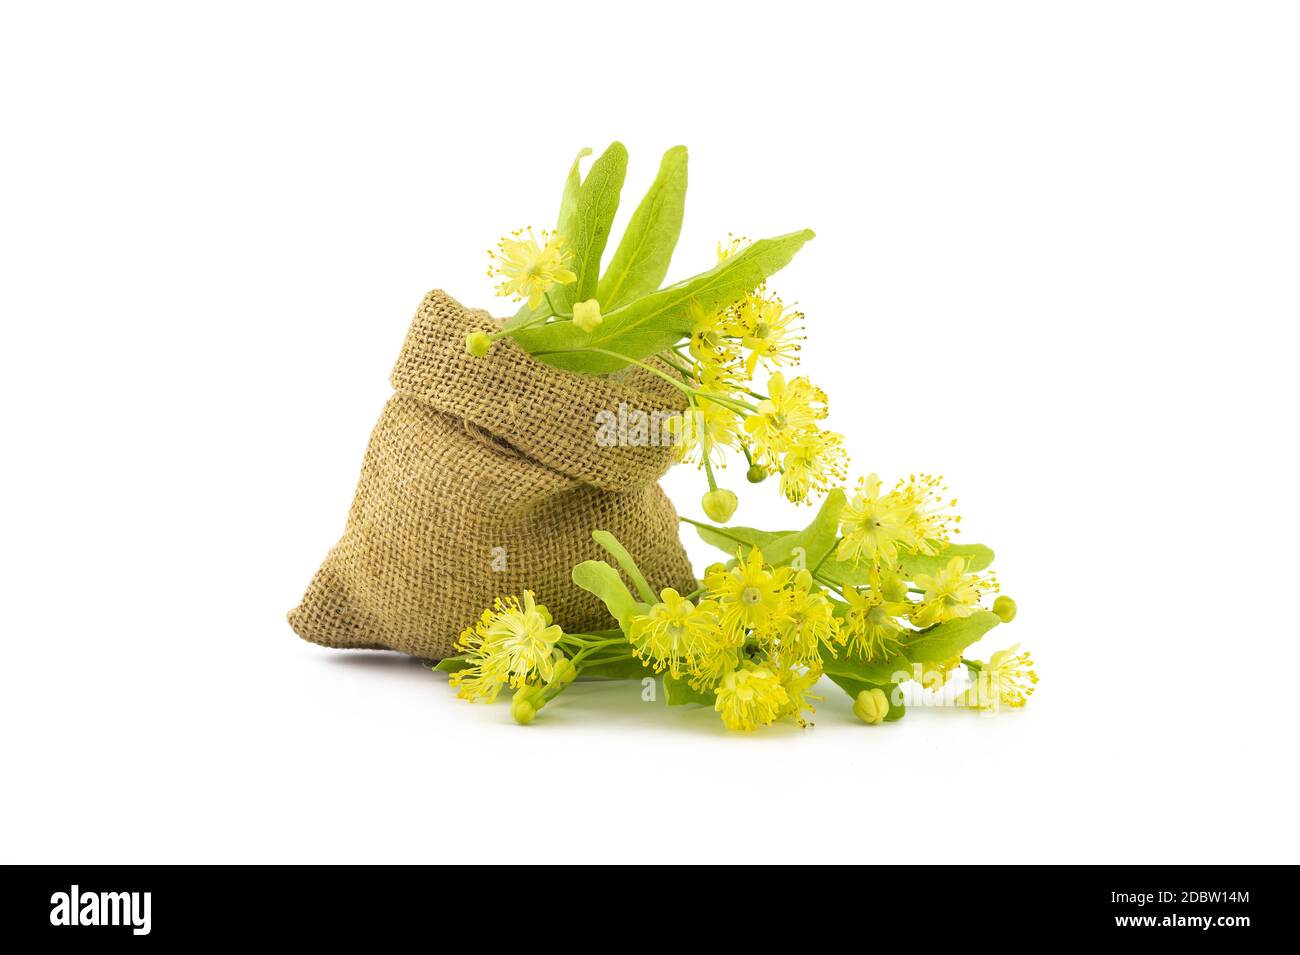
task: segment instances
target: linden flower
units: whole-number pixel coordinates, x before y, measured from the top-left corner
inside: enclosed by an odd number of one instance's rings
[[[794,572],[788,566],[772,570],[765,565],[761,550],[754,546],[745,561],[739,561],[731,570],[716,564],[706,573],[704,585],[719,606],[723,630],[733,634],[741,634],[745,631],[752,631],[761,636],[767,635],[787,619],[789,592],[784,588]]]
[[[723,677],[716,691],[715,709],[728,729],[751,731],[761,725],[768,725],[776,719],[789,702],[789,696],[778,675],[768,664],[758,664],[747,660]]]
[[[791,598],[786,612],[788,620],[776,641],[776,654],[785,666],[806,665],[819,662],[822,645],[830,646],[842,640],[839,629],[839,621],[834,617],[832,605],[823,592],[814,586],[811,575],[806,569],[796,575]]]
[[[961,665],[961,658],[959,654],[943,662],[928,662],[920,664],[920,677],[918,681],[923,688],[937,692],[942,689],[955,672]]]
[[[955,498],[944,500],[946,489],[942,483],[942,477],[923,474],[918,477],[910,475],[906,483],[900,482],[890,496],[896,501],[900,519],[911,529],[916,551],[931,555],[937,553],[937,547],[949,542],[952,533],[956,533],[956,528],[950,526],[961,522],[960,516],[943,512],[943,508],[956,506],[957,502]]]
[[[918,574],[914,577],[914,584],[924,592],[922,600],[913,610],[912,619],[916,626],[923,627],[953,619],[968,617],[976,610],[983,593],[987,591],[997,591],[996,581],[965,573],[966,562],[961,556],[953,556],[943,568],[934,575]]]
[[[749,351],[745,359],[746,374],[752,377],[760,360],[769,370],[796,362],[802,338],[798,333],[804,314],[786,307],[779,298],[765,299],[751,295],[740,302],[734,311],[728,330],[740,338],[741,347]]]
[[[899,544],[911,548],[917,541],[916,533],[907,523],[908,512],[893,495],[880,496],[881,483],[877,475],[873,474],[860,482],[856,493],[842,511],[840,517],[840,531],[843,537],[836,550],[837,559],[858,561],[865,558],[875,564],[893,565],[897,562]]]
[[[1012,707],[1023,707],[1036,688],[1039,678],[1032,668],[1034,664],[1029,652],[1019,652],[1020,643],[994,653],[987,664],[980,665],[971,688],[961,697],[960,702],[981,709],[996,709],[1000,704]]]
[[[707,311],[692,301],[687,309],[691,319],[691,336],[688,348],[691,354],[697,361],[706,366],[718,364],[724,361],[724,351],[726,340],[721,329],[719,313]]]
[[[815,707],[811,701],[824,699],[810,692],[822,676],[822,669],[819,663],[802,672],[796,668],[786,668],[779,673],[781,684],[787,695],[787,703],[778,711],[777,718],[791,718],[801,727],[811,726],[811,721],[804,719],[803,712],[815,713]]]
[[[688,347],[692,357],[705,369],[736,365],[741,358],[734,341],[728,338],[723,322],[723,313],[717,310],[708,311],[692,301],[687,309],[691,320],[691,335]]]
[[[800,438],[817,429],[816,422],[827,416],[826,395],[805,377],[798,377],[787,383],[783,375],[777,372],[768,379],[768,397],[758,403],[755,413],[746,418],[745,427],[755,444],[765,464],[770,464],[773,470],[778,469],[780,456],[792,448]]]
[[[456,690],[459,698],[472,702],[479,701],[490,703],[494,701],[502,689],[509,681],[509,674],[505,671],[502,659],[471,655],[471,659],[477,659],[476,663],[449,676],[449,685]]]
[[[728,234],[727,240],[717,242],[716,250],[718,263],[722,263],[733,257],[749,245],[751,241],[746,238]]]
[[[844,630],[849,652],[854,653],[869,662],[879,659],[887,659],[899,646],[904,629],[895,618],[907,613],[911,605],[905,602],[890,602],[877,590],[868,590],[865,594],[854,587],[846,587],[843,592],[848,604]]]
[[[722,643],[722,635],[718,628],[716,605],[708,601],[702,601],[698,607],[669,587],[661,592],[661,602],[651,607],[647,614],[633,617],[629,627],[628,637],[636,656],[653,667],[656,673],[668,669],[674,677],[680,677],[685,669],[694,670],[696,665],[714,655]]]
[[[546,607],[536,604],[533,591],[525,591],[522,602],[516,597],[496,598],[493,609],[485,611],[479,621],[460,635],[456,647],[466,652],[469,667],[451,675],[450,681],[463,699],[493,701],[505,682],[517,688],[537,676],[546,682],[551,679],[556,656],[555,645],[562,635],[561,628],[552,624]]]
[[[684,463],[699,463],[702,467],[707,453],[711,466],[720,467],[725,462],[725,448],[738,446],[740,436],[741,420],[735,411],[724,405],[703,397],[683,415],[675,416],[668,421],[669,431],[675,441],[674,454],[678,461]]]
[[[698,690],[713,689],[730,672],[739,666],[740,658],[740,648],[735,640],[720,632],[720,639],[729,640],[733,645],[722,647],[695,663],[694,671],[689,681],[690,685]]]
[[[576,280],[576,274],[565,266],[571,253],[563,249],[564,240],[562,236],[542,231],[540,243],[530,228],[514,232],[512,237],[504,238],[499,241],[497,250],[488,252],[493,264],[488,274],[501,276],[506,280],[497,286],[497,295],[527,301],[529,308],[536,308],[542,301],[546,292],[558,284],[567,284]]]
[[[828,431],[811,431],[797,437],[781,460],[780,490],[789,501],[797,503],[807,501],[811,492],[824,493],[832,484],[843,480],[847,470],[847,454],[842,445],[842,435]]]

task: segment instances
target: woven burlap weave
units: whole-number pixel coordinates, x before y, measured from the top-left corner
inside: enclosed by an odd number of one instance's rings
[[[654,588],[694,589],[691,568],[679,540],[676,512],[656,482],[672,461],[668,446],[597,441],[599,413],[652,416],[683,407],[678,393],[657,377],[638,369],[617,379],[564,373],[534,360],[508,338],[497,342],[485,359],[464,354],[465,334],[498,327],[486,312],[466,309],[440,290],[427,294],[416,315],[391,378],[394,391],[372,435],[343,537],[328,555],[288,622],[303,639],[329,647],[391,649],[434,660],[452,654],[454,638],[499,596],[533,590],[563,628],[577,632],[613,626],[602,604],[570,582],[571,568],[580,561],[606,557],[590,535],[595,528],[611,531],[627,546]]]

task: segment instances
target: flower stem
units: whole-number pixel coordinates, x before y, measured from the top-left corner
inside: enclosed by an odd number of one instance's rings
[[[550,297],[550,292],[545,292],[544,296],[546,303],[550,307],[552,316],[562,319],[572,319],[572,313],[562,313],[557,310]]]
[[[740,400],[703,391],[688,386],[676,380],[670,375],[643,362],[613,351],[592,346],[568,349],[550,349],[533,352],[534,356],[554,354],[591,352],[611,357],[638,367],[659,377],[687,395],[692,395],[715,403],[742,409],[748,412],[756,411],[754,406]]]

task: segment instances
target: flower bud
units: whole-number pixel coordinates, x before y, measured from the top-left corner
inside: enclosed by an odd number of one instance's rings
[[[517,723],[524,725],[531,723],[540,709],[545,705],[544,688],[540,686],[530,684],[519,687],[512,698],[511,707],[512,716]]]
[[[1002,595],[995,599],[991,610],[1000,618],[1003,623],[1010,623],[1015,618],[1017,611],[1017,606],[1014,600],[1008,596]]]
[[[908,590],[905,582],[899,576],[891,576],[884,579],[881,584],[881,593],[887,601],[894,602],[900,602],[906,599]]]
[[[875,725],[881,723],[889,712],[889,701],[884,691],[878,688],[863,690],[857,696],[852,708],[854,713],[864,722],[870,725]]]
[[[746,473],[746,477],[749,482],[755,484],[763,482],[768,476],[768,472],[760,465],[755,464],[750,466]]]
[[[738,499],[735,493],[725,489],[717,488],[705,494],[702,500],[702,507],[705,514],[716,523],[724,523],[730,519],[736,510]]]
[[[537,711],[530,698],[516,695],[512,700],[511,707],[511,714],[515,722],[521,725],[528,725],[534,720]]]
[[[466,353],[475,357],[483,357],[487,355],[490,349],[492,343],[490,338],[487,333],[480,331],[475,331],[466,335],[465,342],[465,347]]]
[[[585,332],[590,333],[602,323],[603,319],[600,312],[600,307],[597,299],[591,299],[586,301],[577,303],[573,306],[573,324]]]
[[[577,677],[577,670],[572,661],[567,658],[562,658],[554,663],[552,676],[550,683],[555,686],[563,686],[572,682]]]

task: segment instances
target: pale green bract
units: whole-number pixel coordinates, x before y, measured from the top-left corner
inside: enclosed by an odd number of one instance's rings
[[[589,560],[576,565],[571,572],[572,580],[576,585],[598,597],[625,631],[631,617],[641,612],[642,607],[628,589],[614,567],[602,561]]]

